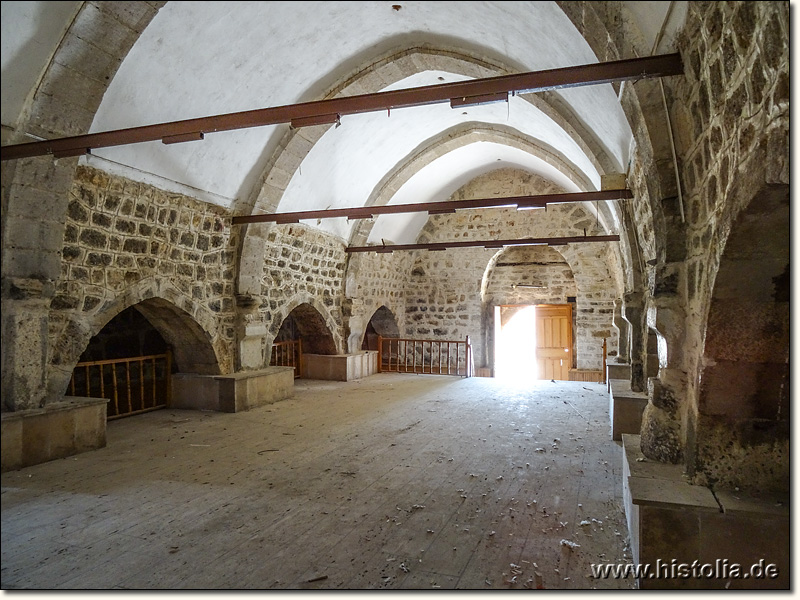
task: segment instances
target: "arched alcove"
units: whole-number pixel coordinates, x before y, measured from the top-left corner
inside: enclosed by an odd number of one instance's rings
[[[178,371],[201,374],[220,374],[220,369],[213,349],[202,329],[189,315],[166,300],[159,298],[150,298],[120,311],[90,338],[74,369],[66,393],[75,396],[108,398],[107,417],[112,418],[140,413],[169,406],[172,391],[171,376]]]
[[[166,341],[161,334],[136,307],[132,306],[119,313],[106,324],[103,329],[91,338],[88,345],[79,359],[79,363],[123,358],[134,356],[161,354],[167,351],[169,347]]]
[[[695,471],[711,484],[721,488],[746,488],[787,492],[789,484],[789,371],[790,323],[789,282],[790,213],[788,185],[768,186],[760,191],[732,224],[715,280],[708,315],[700,383],[695,446]]]
[[[303,303],[294,308],[282,322],[273,342],[302,341],[302,352],[312,354],[336,354],[337,350],[335,341],[324,319],[317,309],[307,303]]]
[[[400,333],[395,316],[386,306],[381,306],[373,314],[368,323],[361,346],[362,350],[378,350],[378,336],[385,337],[400,337]]]

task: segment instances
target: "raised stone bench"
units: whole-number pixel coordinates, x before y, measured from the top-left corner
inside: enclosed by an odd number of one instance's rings
[[[641,429],[642,415],[648,401],[648,396],[646,392],[635,392],[631,390],[630,380],[625,379],[610,379],[608,383],[609,393],[609,410],[612,432],[612,439],[620,442],[622,434],[639,434]]]
[[[712,492],[709,488],[688,483],[681,466],[648,461],[641,452],[639,435],[623,434],[623,495],[634,564],[650,566],[650,573],[659,572],[660,577],[639,577],[638,584],[641,589],[789,589],[790,560],[789,497],[766,496],[757,498],[736,492]],[[740,565],[748,574],[753,564],[766,575],[776,572],[778,577],[732,578],[733,565]],[[681,568],[689,577],[681,577]]]
[[[303,354],[303,366],[301,372],[302,377],[310,379],[342,381],[349,381],[363,378],[377,373],[378,361],[378,351],[366,351],[358,353],[334,355]]]
[[[107,399],[76,397],[65,397],[63,401],[49,404],[42,408],[2,413],[2,428],[0,435],[2,445],[2,472],[14,470],[104,447],[106,443],[106,421]]]
[[[228,375],[202,375],[186,373],[180,373],[172,375],[172,396],[170,407],[225,412],[236,412],[245,411],[290,397],[294,387],[294,368],[274,366],[254,371],[245,371]]]

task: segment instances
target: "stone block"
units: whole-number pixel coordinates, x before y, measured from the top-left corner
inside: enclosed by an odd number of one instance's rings
[[[630,364],[624,363],[620,363],[608,362],[606,366],[607,372],[607,381],[608,391],[611,392],[611,380],[621,380],[630,381],[631,377],[631,369]]]
[[[63,401],[49,404],[42,408],[3,413],[2,418],[2,471],[22,468],[104,447],[106,443],[106,399],[66,397]]]
[[[760,495],[756,496],[722,491],[713,494],[709,488],[688,484],[680,466],[646,460],[640,450],[640,436],[625,434],[623,438],[623,498],[635,565],[650,565],[652,576],[639,578],[638,584],[641,589],[789,589],[790,511],[789,496]],[[739,564],[749,577],[730,577],[731,567]],[[755,575],[770,565],[775,577],[751,575],[751,569],[755,564]],[[679,574],[682,567],[686,576]]]
[[[169,406],[176,408],[230,412],[238,412],[245,411],[290,397],[293,393],[294,381],[294,369],[290,367],[279,367],[275,366],[255,371],[245,371],[228,375],[205,375],[186,373],[175,374],[172,378],[172,400]]]
[[[608,385],[609,391],[609,409],[613,440],[620,441],[622,434],[640,434],[643,413],[648,401],[648,395],[643,392],[632,392],[630,380],[609,379]]]
[[[625,189],[627,185],[627,179],[625,173],[611,173],[609,174],[601,175],[601,190],[608,190]]]
[[[349,381],[363,378],[377,373],[377,351],[368,351],[352,354],[330,355],[303,354],[303,366],[301,372],[302,377],[312,379],[343,381]]]
[[[78,407],[72,412],[74,432],[74,448],[77,453],[83,452],[99,448],[105,447],[107,442],[106,431],[107,408],[104,400],[99,407],[92,405]]]
[[[8,413],[4,412],[2,415],[2,431],[0,432],[1,452],[1,467],[3,472],[20,468],[22,465],[22,419],[18,418],[14,418],[15,413]]]
[[[751,574],[760,589],[789,589],[790,577],[790,528],[788,500],[779,506],[780,510],[775,510],[778,505],[768,499],[754,499],[737,509],[730,506],[740,503],[736,500],[729,504],[728,498],[733,499],[734,495],[717,492],[717,496],[726,512],[706,514],[700,516],[700,561],[705,564],[727,561],[728,565],[736,564],[745,566],[748,573],[752,565],[758,565],[762,560],[765,571],[768,564],[776,566],[763,576],[756,572]],[[751,582],[747,579],[731,579],[728,589],[751,589]],[[728,581],[710,581],[710,587],[724,588]]]

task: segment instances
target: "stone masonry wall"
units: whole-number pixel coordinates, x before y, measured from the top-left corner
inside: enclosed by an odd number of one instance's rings
[[[688,468],[701,481],[711,481],[722,487],[779,487],[784,484],[772,479],[772,473],[788,474],[788,439],[751,445],[733,431],[747,426],[742,423],[733,424],[704,417],[698,407],[707,314],[724,246],[737,215],[760,190],[769,185],[788,185],[789,181],[789,11],[787,2],[691,2],[681,45],[687,74],[676,85],[673,112],[684,187],[688,229],[687,266],[687,339],[684,347],[696,349],[687,355],[687,402],[682,413],[690,452]],[[756,252],[761,241],[756,237],[751,240]],[[775,461],[786,461],[784,467],[775,468]]]
[[[158,294],[152,291],[170,289],[169,300],[201,325],[214,349],[222,372],[230,372],[233,367],[234,310],[233,302],[234,254],[236,233],[221,208],[86,167],[78,167],[68,205],[62,256],[61,274],[50,309],[49,328],[51,366],[70,371],[91,337],[108,321],[129,306]]]
[[[367,326],[375,311],[384,306],[392,313],[400,332],[405,331],[405,291],[412,263],[411,254],[407,252],[389,253],[354,253],[349,255],[347,281],[347,306],[346,315],[348,326],[348,353],[360,350]]]
[[[343,243],[333,236],[303,225],[274,225],[268,233],[262,275],[260,304],[258,310],[259,318],[266,326],[268,334],[264,339],[262,348],[263,364],[267,364],[269,353],[268,346],[277,334],[284,320],[292,310],[301,304],[309,304],[320,314],[334,340],[338,353],[344,352],[343,304],[346,257]]]
[[[482,315],[480,292],[481,282],[487,263],[495,251],[478,248],[466,248],[441,252],[414,251],[411,273],[406,285],[406,318],[405,337],[418,339],[463,340],[470,335],[477,367],[483,351],[481,339]]]
[[[490,260],[497,254],[496,250],[475,248],[430,252],[415,252],[406,294],[406,334],[410,337],[427,337],[461,339],[469,335],[475,347],[476,366],[484,366],[489,359],[486,333],[492,324],[486,317],[487,298],[482,297],[481,286]],[[555,237],[607,233],[597,228],[596,220],[580,204],[551,205],[547,210],[521,211],[510,209],[492,209],[479,212],[461,211],[457,213],[431,216],[418,238],[419,243],[442,241],[487,240],[533,237]],[[609,355],[616,355],[618,340],[612,336],[614,299],[621,296],[610,270],[618,268],[614,255],[602,243],[558,247],[574,274],[576,286],[575,330],[577,369],[601,369],[602,337],[609,338]],[[479,177],[453,195],[454,199],[556,192],[560,190],[537,176],[510,169],[503,169]]]

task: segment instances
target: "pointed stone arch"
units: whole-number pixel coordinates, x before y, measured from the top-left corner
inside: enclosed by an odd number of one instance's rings
[[[565,304],[578,295],[575,279],[572,269],[564,256],[554,248],[546,246],[532,246],[528,247],[510,247],[499,251],[490,259],[484,272],[481,284],[481,334],[484,357],[482,362],[487,365],[495,364],[494,352],[495,348],[495,306],[510,305]],[[557,285],[557,289],[551,288],[552,283]]]
[[[3,320],[3,331],[14,335],[5,336],[2,385],[4,404],[14,410],[39,407],[61,396],[51,397],[47,360],[51,350],[48,338],[48,308],[55,291],[52,282],[59,280],[67,207],[78,159],[53,160],[48,156],[3,162],[2,236]],[[47,139],[88,133],[102,98],[123,60],[147,25],[165,2],[83,2],[41,77],[37,91],[28,101],[7,140],[10,144],[30,141],[29,135]],[[93,93],[75,94],[73,82],[63,80],[69,77],[78,77],[94,86]],[[85,53],[76,49],[101,47],[106,60],[86,60]]]
[[[70,319],[50,346],[51,350],[48,389],[51,397],[61,397],[66,389],[74,367],[93,336],[97,335],[108,322],[127,308],[135,307],[161,335],[172,349],[175,364],[180,372],[213,375],[224,373],[230,363],[229,349],[222,343],[214,342],[212,332],[216,330],[216,321],[211,313],[201,308],[192,313],[183,308],[186,304],[184,295],[167,280],[144,280],[88,317]]]
[[[320,98],[328,98],[376,92],[391,84],[422,71],[435,69],[473,78],[481,78],[511,73],[518,69],[472,56],[463,50],[417,44],[399,51],[394,49],[376,58],[363,59],[368,66],[351,73],[332,86]],[[233,207],[234,214],[274,213],[293,175],[313,147],[331,126],[322,125],[288,130],[279,141],[250,196]],[[601,173],[616,172],[619,168],[603,150],[599,140],[591,139],[589,131],[580,131],[571,124],[571,115],[565,114],[566,108],[555,97],[533,94],[524,96],[525,100],[544,112],[569,134]],[[237,287],[238,294],[255,296],[258,292],[261,260],[271,224],[248,224],[241,239]],[[376,195],[386,186],[380,184],[365,205],[374,205]],[[566,169],[565,174],[576,178],[577,169]],[[362,236],[354,233],[350,241],[354,243]],[[580,189],[590,189],[583,180]]]
[[[340,353],[343,346],[342,335],[339,327],[325,306],[306,292],[295,296],[273,313],[273,318],[267,334],[271,344],[279,335],[284,324],[288,319],[292,319],[297,327],[296,333],[303,342],[303,352],[315,354],[335,354]]]
[[[430,139],[410,154],[382,179],[364,205],[369,206],[382,206],[387,205],[398,189],[417,172],[446,153],[473,143],[490,142],[511,146],[531,154],[556,167],[583,191],[593,190],[592,183],[573,165],[552,149],[539,142],[521,134],[512,128],[496,125],[489,126],[478,123],[466,123],[449,129]],[[349,243],[355,246],[366,245],[371,231],[374,224],[374,220],[361,220],[354,226]],[[357,278],[363,259],[358,255],[354,255],[348,263],[348,278]],[[616,249],[622,264],[626,264],[626,252],[629,248],[625,246],[621,249]],[[607,215],[606,222],[614,222],[613,217]],[[563,192],[562,188],[553,191]]]
[[[377,340],[378,336],[385,337],[400,337],[400,331],[396,317],[392,311],[384,305],[374,311],[368,322],[362,337],[361,350],[378,350]]]
[[[694,440],[694,464],[689,467],[701,479],[719,488],[737,488],[789,492],[790,266],[790,201],[788,185],[767,185],[760,190],[732,223],[713,283],[706,324]]]

